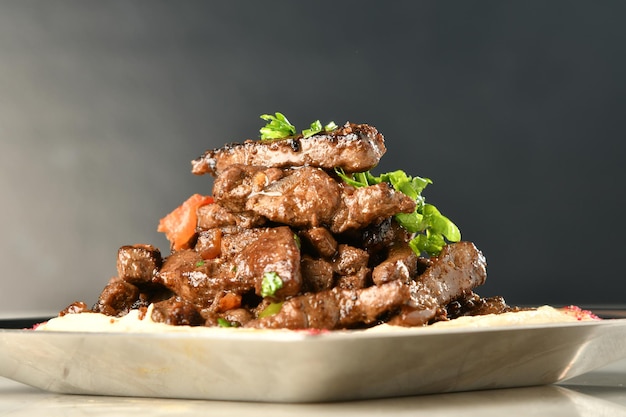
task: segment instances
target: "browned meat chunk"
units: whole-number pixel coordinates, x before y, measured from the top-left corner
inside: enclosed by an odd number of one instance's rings
[[[91,311],[87,305],[87,304],[81,301],[78,301],[71,304],[57,314],[61,317],[68,314],[77,314]]]
[[[249,228],[261,226],[265,223],[266,219],[252,212],[230,212],[219,203],[215,203],[199,207],[197,211],[197,225],[198,229],[203,230],[232,226],[236,226],[244,228]]]
[[[91,308],[95,312],[111,316],[122,316],[128,313],[138,299],[140,293],[137,287],[116,277],[110,280],[101,293],[96,304]]]
[[[330,223],[341,201],[341,189],[338,183],[325,172],[317,168],[304,167],[297,169],[289,170],[287,175],[280,179],[270,183],[258,192],[250,195],[245,205],[245,209],[265,217],[271,221],[298,227],[317,227]]]
[[[512,308],[508,306],[503,297],[498,296],[483,298],[472,292],[468,296],[454,301],[447,306],[446,307],[446,313],[447,319],[451,319],[462,316],[474,316],[492,314],[499,314],[510,311],[518,311],[520,308]]]
[[[219,228],[227,226],[232,226],[237,224],[236,216],[218,203],[214,203],[199,207],[197,211],[197,228],[201,230],[205,230]]]
[[[407,243],[400,243],[390,247],[387,258],[375,267],[372,272],[372,277],[374,284],[379,285],[394,280],[400,280],[407,283],[416,276],[417,268],[417,256]]]
[[[337,241],[327,229],[323,227],[317,227],[309,229],[301,231],[299,235],[303,239],[303,243],[319,255],[326,258],[331,258],[336,254],[338,245]]]
[[[204,324],[205,320],[196,308],[192,303],[180,297],[175,296],[166,300],[154,303],[151,318],[153,321],[172,325],[180,325],[199,326]]]
[[[382,221],[398,213],[410,213],[415,210],[416,204],[413,199],[402,193],[396,191],[386,183],[381,183],[371,186],[359,188],[354,188],[350,186],[344,185],[343,189],[341,205],[335,214],[330,229],[334,233],[341,233],[350,230],[356,230],[361,229],[371,224]]]
[[[310,328],[317,329],[336,329],[353,327],[363,324],[372,324],[384,313],[400,307],[409,297],[409,287],[399,281],[395,281],[379,286],[374,286],[363,289],[346,289],[334,288],[330,290],[298,296],[285,301],[279,312],[273,315],[248,322],[247,327],[264,328],[277,328],[300,329]]]
[[[274,228],[269,228],[259,235],[255,241],[245,247],[243,251],[235,257],[233,264],[236,269],[236,276],[238,280],[254,282],[254,287],[257,294],[261,294],[262,278],[266,272],[275,272],[280,278],[283,284],[282,288],[276,292],[275,297],[280,298],[297,294],[301,290],[302,280],[300,266],[300,250],[297,243],[295,233],[288,227],[283,226]]]
[[[213,188],[213,196],[216,202],[231,212],[236,213],[246,211],[246,203],[250,195],[262,192],[267,186],[280,180],[283,176],[288,175],[295,171],[288,169],[271,168],[260,166],[248,166],[236,164],[228,167],[215,180]]]
[[[409,242],[412,236],[409,232],[398,224],[392,216],[379,222],[372,224],[361,231],[361,246],[368,251],[372,257],[374,263],[379,263],[388,256],[388,249],[395,245]]]
[[[360,270],[367,267],[369,258],[369,254],[364,250],[345,244],[340,244],[338,247],[338,251],[337,255],[333,260],[333,267],[335,272],[340,275],[351,275],[356,273]]]
[[[247,229],[233,228],[229,229],[223,228],[223,235],[221,241],[221,254],[222,258],[228,259],[233,257],[240,253],[249,245],[258,239],[259,235],[266,232],[267,228],[259,228]]]
[[[384,251],[395,242],[399,240],[397,236],[398,234],[407,235],[406,229],[401,228],[392,218],[388,218],[383,221],[369,226],[362,231],[362,241],[364,247],[372,251]]]
[[[196,250],[184,250],[176,252],[166,258],[158,276],[159,282],[183,298],[193,302],[198,308],[208,308],[223,290],[233,291],[240,294],[253,290],[260,295],[263,277],[266,272],[276,272],[282,281],[282,287],[276,292],[275,297],[280,298],[296,294],[300,291],[302,283],[300,268],[300,254],[295,235],[287,226],[273,228],[249,229],[237,234],[221,236],[221,256],[213,259],[204,259]]]
[[[343,126],[331,132],[317,134],[308,138],[296,137],[288,139],[261,141],[248,140],[241,144],[228,145],[220,149],[207,151],[200,157],[192,162],[192,173],[197,175],[208,174],[217,176],[228,167],[235,164],[276,167],[309,166],[331,170],[337,167],[347,172],[363,172],[375,167],[386,150],[383,135],[378,132],[376,128],[368,125],[347,123]]]
[[[118,277],[127,282],[134,284],[149,283],[157,272],[161,266],[162,261],[160,251],[151,245],[138,244],[140,245],[131,245],[123,246],[118,250],[117,265],[117,269]]]
[[[409,301],[397,316],[390,320],[390,324],[408,326],[417,326],[426,324],[437,315],[438,310],[451,302],[468,294],[477,286],[482,285],[486,278],[486,261],[482,253],[470,242],[458,242],[444,247],[440,254],[417,280],[411,282],[411,296]]]
[[[365,288],[369,284],[370,278],[370,268],[362,267],[357,271],[353,274],[341,276],[337,279],[336,287],[344,289],[356,289]]]
[[[303,255],[301,263],[301,271],[304,287],[307,291],[316,292],[332,288],[334,281],[334,273],[331,263],[323,259],[315,259],[307,255]]]
[[[253,319],[252,315],[247,309],[243,308],[238,308],[236,309],[230,310],[224,313],[221,317],[231,326],[239,327],[244,325]],[[216,319],[216,324],[220,325],[219,324]]]
[[[226,169],[216,180],[214,187],[215,204],[202,207],[198,210],[198,228],[205,229],[235,225],[242,227],[258,227],[266,219],[272,222],[299,228],[329,227],[331,232],[340,233],[363,228],[371,224],[381,222],[397,213],[411,213],[415,208],[415,200],[402,193],[396,191],[386,183],[359,188],[355,188],[344,183],[340,183],[326,172],[318,168],[310,167],[293,168],[280,170],[276,168],[250,167],[236,165]]]
[[[221,245],[223,233],[223,230],[219,228],[215,228],[199,232],[194,250],[204,259],[213,259],[221,255]]]
[[[219,269],[219,264],[204,260],[196,251],[190,249],[188,250],[181,250],[173,253],[163,261],[163,265],[156,279],[161,284],[168,288],[182,298],[194,304],[200,308],[206,308],[210,306],[217,293],[223,289],[224,283],[219,278],[219,274],[212,273]]]

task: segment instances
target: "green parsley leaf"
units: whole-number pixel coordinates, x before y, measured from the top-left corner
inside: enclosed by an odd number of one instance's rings
[[[413,249],[414,252],[419,254],[425,252],[432,256],[438,255],[446,244],[444,239],[443,239],[442,235],[434,234],[427,230],[425,234],[418,234],[409,242],[409,246]]]
[[[279,275],[276,272],[273,271],[269,272],[265,272],[262,279],[261,288],[261,296],[263,297],[274,296],[277,291],[283,287],[283,282]]]
[[[276,112],[274,116],[267,114],[260,115],[260,118],[268,122],[265,126],[260,129],[261,140],[282,139],[296,134],[296,129],[282,113]]]
[[[300,237],[295,233],[293,234],[294,240],[299,251],[300,249],[301,251],[301,246],[302,246]]]
[[[332,121],[330,122],[324,126],[324,131],[326,132],[330,132],[338,128],[338,125],[335,124],[334,121]]]
[[[355,187],[364,187],[377,184],[382,182],[386,182],[393,186],[396,191],[402,192],[416,201],[416,210],[412,213],[399,213],[394,216],[397,222],[410,233],[416,234],[412,239],[409,244],[416,254],[426,253],[431,256],[438,255],[447,242],[457,242],[461,240],[461,233],[457,226],[449,219],[440,213],[434,205],[426,204],[424,198],[421,194],[427,185],[432,183],[431,179],[419,177],[412,177],[400,170],[390,172],[375,176],[368,171],[360,173],[347,174],[341,169],[336,168],[335,172],[346,183]]]
[[[335,173],[346,183],[356,188],[369,186],[370,185],[369,181],[369,177],[371,177],[371,174],[369,174],[369,171],[360,173],[346,174],[342,168],[335,168]]]
[[[438,255],[445,245],[447,240],[451,242],[457,242],[461,240],[461,234],[457,226],[450,220],[439,212],[435,206],[429,204],[425,204],[423,209],[425,221],[423,222],[428,225],[425,230],[425,234],[420,234],[413,238],[409,243],[414,252],[419,253],[424,252],[432,256]]]
[[[217,324],[218,322],[219,327],[228,327],[226,328],[233,327],[239,327],[239,323],[235,322],[232,322],[220,317],[220,318],[217,319]]]
[[[323,131],[328,132],[333,131],[339,127],[332,121],[324,126],[323,127],[319,119],[314,122],[310,124],[310,128],[302,131],[303,138],[307,138]]]
[[[435,233],[442,235],[447,239],[454,242],[461,240],[461,235],[460,231],[456,225],[446,217],[441,214],[435,206],[428,204],[424,204],[423,211],[426,223],[430,226],[430,230]]]
[[[261,140],[283,139],[296,135],[297,130],[282,113],[276,112],[274,115],[266,114],[261,115],[260,118],[268,122],[265,126],[260,129],[260,136]],[[339,127],[332,121],[322,127],[320,120],[316,120],[311,124],[309,129],[303,129],[302,134],[303,138],[307,138],[323,131],[328,132],[333,131]]]
[[[258,314],[258,318],[262,318],[266,317],[271,316],[278,313],[281,309],[283,304],[283,302],[279,302],[275,303],[271,303],[263,310]]]
[[[311,123],[310,128],[302,131],[303,138],[307,138],[316,134],[322,131],[323,128],[321,122],[318,120],[314,121],[316,122]]]

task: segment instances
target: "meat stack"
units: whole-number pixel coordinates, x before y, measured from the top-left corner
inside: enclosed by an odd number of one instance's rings
[[[373,126],[347,123],[342,127],[305,138],[300,135],[278,140],[248,141],[209,151],[192,162],[192,172],[198,175],[209,174],[215,177],[212,195],[214,202],[197,207],[195,234],[163,259],[158,249],[148,245],[124,246],[118,250],[117,277],[111,279],[91,311],[119,317],[132,309],[150,310],[153,320],[174,325],[235,326],[258,328],[319,329],[348,329],[369,327],[382,322],[405,326],[419,326],[461,315],[501,312],[509,309],[501,298],[482,299],[472,291],[486,280],[486,262],[481,252],[470,242],[449,243],[436,258],[418,256],[408,245],[412,235],[397,224],[393,215],[415,211],[416,201],[385,183],[357,188],[347,184],[335,173],[337,168],[347,173],[364,172],[375,167],[386,150],[383,137]],[[67,311],[85,311],[75,305]]]

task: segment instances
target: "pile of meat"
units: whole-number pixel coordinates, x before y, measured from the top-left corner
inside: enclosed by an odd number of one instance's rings
[[[172,243],[171,252],[166,258],[152,245],[123,246],[118,250],[117,276],[111,279],[91,310],[83,303],[75,303],[62,313],[92,311],[120,317],[132,309],[146,310],[153,303],[151,318],[155,321],[174,325],[237,326],[256,328],[323,329],[365,328],[384,322],[404,326],[419,326],[460,316],[503,312],[510,309],[500,297],[483,299],[472,291],[486,280],[486,260],[472,243],[464,241],[446,245],[438,257],[417,256],[407,244],[412,236],[395,222],[394,214],[414,212],[416,201],[385,183],[357,188],[348,185],[336,175],[336,167],[347,173],[363,172],[375,167],[386,150],[383,137],[373,126],[347,123],[342,127],[305,138],[298,136],[279,140],[247,141],[208,151],[192,162],[192,173],[199,175],[208,173],[215,178],[212,197],[206,198],[191,213],[193,230],[189,238]],[[279,278],[279,284],[271,294],[264,293],[264,281],[268,273]]]

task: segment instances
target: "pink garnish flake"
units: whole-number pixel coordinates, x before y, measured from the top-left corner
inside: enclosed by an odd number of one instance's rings
[[[46,321],[43,322],[34,324],[31,328],[25,329],[26,330],[35,330],[40,326],[48,322]]]
[[[304,333],[308,335],[312,335],[313,336],[328,333],[330,333],[330,330],[324,329],[319,329],[312,328],[308,329],[297,329],[294,331]]]
[[[581,321],[585,319],[600,320],[600,318],[592,312],[588,310],[586,310],[574,305],[570,305],[562,308],[567,312],[575,316],[577,320]]]

